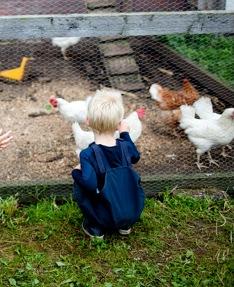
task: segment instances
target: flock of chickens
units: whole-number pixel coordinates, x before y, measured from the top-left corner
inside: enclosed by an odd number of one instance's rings
[[[200,169],[206,166],[201,163],[200,160],[201,155],[207,152],[210,165],[213,164],[220,166],[216,161],[212,159],[210,151],[213,147],[222,146],[222,151],[221,155],[225,157],[229,157],[224,150],[226,146],[231,149],[229,145],[234,138],[234,108],[228,108],[224,110],[222,114],[214,113],[212,103],[210,97],[200,97],[198,92],[186,78],[183,82],[183,88],[178,91],[173,91],[156,84],[151,85],[150,90],[151,98],[155,100],[158,106],[161,110],[161,112],[165,112],[167,117],[171,117],[171,121],[179,124],[180,128],[183,129],[191,143],[196,147],[197,159],[196,165]]]
[[[171,117],[172,122],[176,123],[183,129],[189,140],[196,148],[197,158],[196,164],[199,169],[206,166],[200,162],[200,156],[207,152],[210,165],[212,164],[219,165],[211,156],[210,150],[215,147],[222,146],[221,156],[228,157],[225,151],[225,147],[232,148],[228,145],[234,138],[234,108],[227,108],[220,114],[213,112],[212,100],[208,97],[200,97],[198,92],[186,78],[183,82],[183,88],[177,91],[166,88],[158,84],[152,84],[149,91],[151,98],[155,101],[161,112]],[[86,148],[90,143],[94,141],[94,135],[92,131],[83,130],[79,124],[86,124],[87,109],[91,96],[83,100],[68,102],[62,98],[52,96],[50,99],[50,104],[59,111],[62,116],[67,120],[72,123],[72,129],[76,145],[76,152],[79,157],[80,151]],[[144,117],[145,113],[145,108],[140,108],[130,114],[125,120],[129,126],[131,139],[135,142],[140,136],[142,132],[142,125],[141,121]],[[122,95],[120,91],[112,89],[104,88],[95,92],[100,95],[106,93],[110,93],[122,100]],[[120,135],[116,132],[116,138]]]
[[[200,97],[199,93],[187,79],[183,79],[182,89],[176,91],[163,87],[158,84],[152,84],[149,90],[152,99],[155,100],[159,109],[161,119],[165,120],[174,126],[179,125],[184,131],[191,143],[196,147],[197,159],[196,163],[199,169],[206,166],[200,162],[201,155],[207,152],[210,165],[212,164],[219,165],[211,156],[210,150],[215,147],[222,146],[221,156],[228,157],[225,151],[225,147],[232,148],[228,145],[234,138],[234,108],[225,109],[222,114],[213,113],[213,107],[210,98],[206,97]],[[63,117],[72,123],[72,128],[77,148],[76,151],[78,156],[82,149],[86,148],[90,143],[94,141],[94,134],[90,131],[81,130],[80,124],[85,123],[87,112],[87,107],[91,98],[89,97],[84,101],[80,101],[68,102],[61,98],[52,97],[49,102],[60,111]],[[141,120],[144,116],[144,109],[142,108],[130,114],[126,119],[130,129],[130,136],[134,142],[138,139],[142,131],[142,127]],[[60,47],[65,60],[67,61],[66,50],[69,46],[74,45],[79,42],[81,38],[75,37],[64,38],[60,37],[52,39],[52,45]],[[114,94],[118,97],[122,97],[121,92],[116,90],[104,90],[98,90],[95,92],[101,94],[106,92]],[[117,132],[115,137],[118,137]]]
[[[199,93],[187,79],[184,79],[180,90],[173,90],[163,87],[158,84],[152,84],[149,90],[152,99],[156,101],[159,111],[161,120],[174,126],[177,125],[183,130],[192,144],[196,147],[197,159],[196,163],[199,169],[205,166],[200,161],[200,156],[207,152],[209,163],[219,166],[217,162],[212,159],[210,151],[213,147],[222,146],[221,156],[228,157],[225,151],[225,147],[231,148],[230,144],[234,138],[234,108],[225,109],[222,114],[215,113],[210,98],[206,97],[200,97]],[[59,112],[64,118],[72,123],[72,128],[77,148],[76,151],[78,157],[81,150],[85,149],[90,143],[94,141],[94,132],[82,130],[80,124],[85,124],[87,115],[87,108],[91,97],[87,97],[87,99],[78,101],[68,102],[62,98],[50,97],[50,103],[54,108],[58,108]],[[142,107],[133,112],[125,119],[129,127],[131,139],[135,142],[140,136],[142,132],[142,126],[141,119],[143,119],[145,111]],[[81,38],[77,37],[58,37],[52,39],[52,44],[61,48],[61,51],[65,60],[68,60],[66,53],[67,48],[78,43]],[[31,58],[23,57],[20,67],[0,72],[0,77],[17,80],[22,80],[24,73],[24,68],[26,64]],[[107,93],[111,93],[122,100],[122,95],[120,91],[112,89],[102,89],[95,92],[100,95]],[[116,138],[120,135],[116,132]]]

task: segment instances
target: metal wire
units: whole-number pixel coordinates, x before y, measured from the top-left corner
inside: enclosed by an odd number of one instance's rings
[[[233,190],[233,158],[220,156],[221,147],[215,147],[211,150],[212,156],[216,163],[210,165],[206,155],[202,155],[201,161],[206,167],[199,170],[196,164],[197,157],[196,149],[179,125],[171,109],[162,110],[150,96],[149,90],[152,84],[158,84],[167,89],[178,91],[182,89],[183,80],[187,79],[201,96],[210,97],[214,111],[221,114],[226,108],[233,107],[234,76],[231,72],[233,65],[233,35],[204,35],[179,34],[175,35],[127,37],[84,37],[71,40],[65,39],[66,52],[62,51],[62,44],[54,43],[52,39],[47,39],[7,40],[0,40],[0,111],[1,127],[5,131],[11,129],[15,139],[8,148],[0,152],[0,180],[1,184],[0,195],[9,192],[28,193],[29,189],[34,193],[37,185],[39,190],[52,185],[54,191],[65,193],[71,188],[71,170],[78,162],[75,151],[76,147],[70,123],[65,120],[59,112],[49,105],[50,96],[62,97],[68,101],[85,99],[103,86],[122,90],[126,115],[140,107],[146,108],[146,115],[143,121],[143,131],[136,144],[141,153],[141,159],[135,168],[141,173],[145,187],[149,193],[179,185],[188,187],[214,185]],[[57,0],[45,0],[41,1],[31,0],[0,1],[0,16],[86,13],[175,11],[189,11],[225,9],[224,1],[207,1],[163,0],[157,1],[143,0],[139,1]],[[22,70],[23,76],[22,80],[10,80],[6,77],[1,77],[1,72],[11,70],[20,66],[23,56],[30,59]],[[233,156],[233,151],[226,148],[228,156]],[[231,7],[227,1],[227,9]]]

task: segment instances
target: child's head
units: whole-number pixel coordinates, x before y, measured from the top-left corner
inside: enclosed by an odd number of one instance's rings
[[[95,95],[90,102],[88,106],[88,122],[90,127],[97,133],[111,133],[115,131],[123,118],[124,113],[124,109],[122,101],[120,98],[113,94],[113,96],[111,93],[107,94],[103,93],[105,94],[99,95]]]

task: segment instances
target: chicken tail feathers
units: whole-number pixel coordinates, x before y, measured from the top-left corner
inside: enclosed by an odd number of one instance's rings
[[[162,100],[161,96],[162,90],[162,86],[161,86],[158,84],[152,84],[149,90],[149,92],[151,96],[151,98],[157,102],[159,102],[159,104]]]
[[[191,102],[187,102],[188,104],[192,104],[195,100],[199,98],[199,94],[197,90],[195,88],[190,82],[188,79],[184,79],[183,82],[183,89],[185,93],[186,93],[189,98]]]
[[[196,114],[202,119],[204,119],[208,116],[213,114],[213,108],[212,103],[210,98],[206,97],[202,97],[195,102],[194,102],[193,106],[195,109]]]

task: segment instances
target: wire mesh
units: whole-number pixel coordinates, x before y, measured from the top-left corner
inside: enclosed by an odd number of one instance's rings
[[[3,1],[0,2],[0,9],[1,15],[27,15],[57,14],[80,13],[86,13],[89,11],[93,11],[102,9],[105,12],[112,12],[112,8],[119,12],[134,12],[167,11],[182,11],[205,10],[220,10],[226,8],[233,9],[232,0],[178,0],[159,0],[155,1],[149,0],[129,0],[125,1],[121,0],[70,0],[66,1],[62,0],[13,0]]]
[[[149,90],[152,84],[158,84],[164,89],[179,93],[183,90],[183,81],[187,78],[199,97],[204,96],[210,98],[215,112],[221,114],[225,109],[233,106],[234,77],[233,73],[234,39],[233,35],[191,35],[187,34],[146,37],[119,37],[65,38],[62,42],[51,39],[5,40],[0,41],[0,110],[1,127],[5,131],[12,129],[15,141],[7,148],[0,152],[1,169],[0,176],[1,186],[13,185],[10,190],[20,192],[27,182],[32,190],[36,190],[34,183],[39,181],[39,186],[51,186],[51,182],[61,182],[53,187],[54,191],[63,192],[72,186],[70,174],[73,167],[77,165],[76,146],[70,122],[66,121],[61,113],[48,104],[50,96],[62,97],[68,101],[85,99],[103,86],[122,90],[126,116],[140,107],[145,107],[146,115],[142,122],[142,133],[136,144],[141,153],[141,159],[136,168],[142,176],[146,190],[153,191],[176,185],[185,185],[189,186],[213,184],[233,189],[233,162],[232,139],[226,149],[226,153],[221,155],[222,146],[212,146],[211,153],[215,162],[209,161],[206,154],[201,156],[201,161],[205,166],[198,170],[196,148],[179,125],[179,105],[175,108],[162,108],[151,96]],[[65,1],[59,0],[27,1],[0,1],[0,15],[51,14],[156,11],[179,11],[205,9],[225,9],[224,1],[188,1],[182,0],[166,1],[93,1]],[[22,81],[11,80],[1,75],[1,73],[18,67],[22,76]],[[23,57],[30,58],[25,66],[21,66]]]

